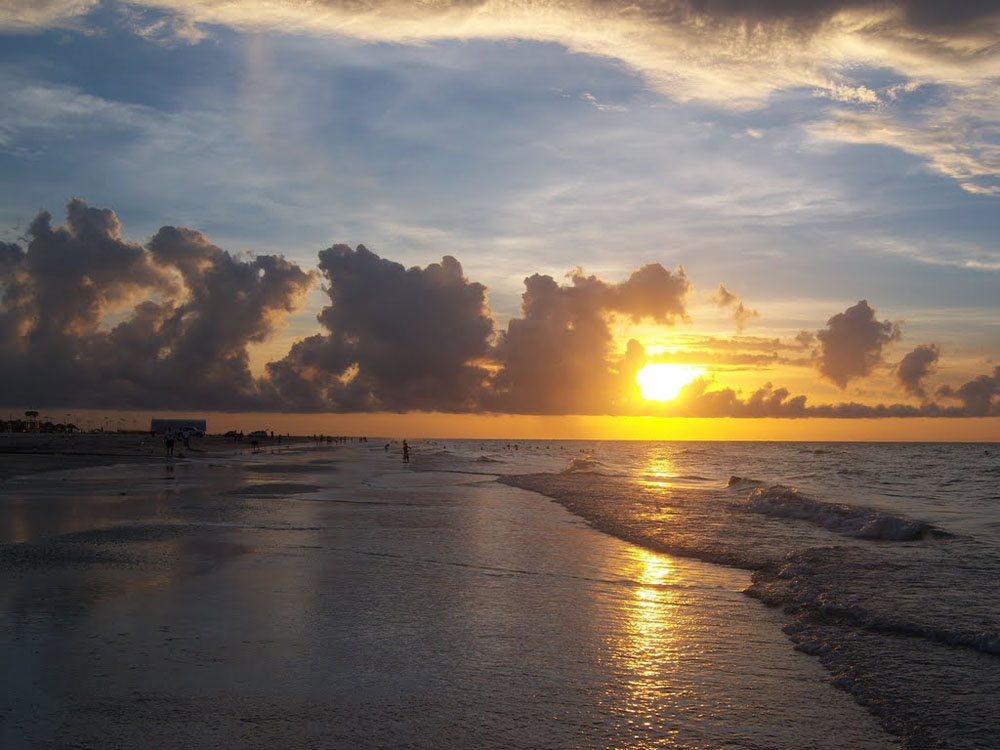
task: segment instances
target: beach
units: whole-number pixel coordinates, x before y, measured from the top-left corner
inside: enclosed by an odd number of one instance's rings
[[[122,464],[23,476],[5,482],[0,622],[4,683],[0,708],[0,743],[4,748],[74,746],[270,747],[315,745],[333,747],[655,747],[712,748],[891,747],[891,738],[848,695],[833,689],[817,661],[792,649],[781,631],[781,615],[740,593],[749,581],[746,572],[660,555],[603,534],[541,495],[498,483],[486,473],[405,469],[395,451],[356,442],[340,448],[306,444],[281,452]]]
[[[157,462],[165,456],[165,447],[162,435],[153,436],[148,433],[0,433],[0,482],[15,476],[44,472],[120,464]],[[250,450],[249,441],[239,444],[231,439],[219,436],[207,436],[193,441],[194,456],[237,453]],[[183,447],[178,440],[178,454],[183,453]]]

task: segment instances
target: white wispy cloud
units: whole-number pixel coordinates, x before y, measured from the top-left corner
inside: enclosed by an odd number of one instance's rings
[[[572,51],[617,59],[641,74],[651,87],[679,101],[703,101],[728,110],[744,111],[764,105],[776,92],[805,88],[821,97],[867,109],[836,112],[831,120],[811,128],[817,137],[853,143],[876,143],[905,151],[959,182],[970,194],[997,195],[997,188],[984,179],[1000,176],[997,143],[996,81],[1000,77],[999,10],[954,8],[939,21],[922,6],[907,3],[816,3],[789,10],[788,3],[755,3],[750,7],[705,4],[691,0],[571,0],[524,0],[516,2],[438,0],[410,1],[290,0],[133,0],[127,7],[154,9],[160,16],[135,28],[145,36],[198,41],[205,25],[218,24],[242,31],[279,32],[417,44],[442,39],[523,39],[558,43]],[[94,0],[9,0],[0,12],[0,28],[19,30],[79,22],[97,6]],[[916,124],[896,106],[927,84],[947,87],[947,102]],[[859,79],[858,70],[892,70],[901,81],[880,90]],[[582,98],[605,111],[620,109],[587,93]]]

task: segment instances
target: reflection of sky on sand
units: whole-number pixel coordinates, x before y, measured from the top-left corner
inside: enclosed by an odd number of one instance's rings
[[[634,676],[627,683],[631,694],[628,699],[628,708],[631,719],[647,726],[660,719],[658,708],[661,701],[664,684],[661,674],[665,664],[680,659],[681,642],[678,633],[683,631],[684,621],[680,615],[683,610],[677,606],[677,591],[671,588],[671,566],[666,558],[637,548],[628,550],[635,559],[638,569],[636,578],[639,584],[634,590],[634,597],[628,609],[629,624],[624,637],[626,648],[623,655],[629,672]]]
[[[174,491],[164,491],[159,473],[131,503],[156,515],[142,527],[179,528],[179,536],[159,539],[87,537],[94,549],[126,552],[135,562],[16,570],[0,586],[0,717],[0,747],[15,734],[67,745],[220,747],[334,746],[349,747],[675,748],[766,747],[783,750],[881,747],[848,730],[837,744],[817,742],[811,728],[775,734],[775,695],[782,694],[782,714],[816,705],[830,691],[820,674],[795,686],[788,681],[805,657],[792,651],[779,629],[742,616],[760,606],[738,595],[747,574],[649,553],[587,528],[581,520],[537,495],[467,474],[408,474],[391,458],[357,449],[345,463],[301,478],[324,489],[298,497],[249,498],[215,491],[242,481],[288,481],[226,469],[200,486],[188,468],[177,467]],[[67,526],[122,531],[123,513],[97,504]],[[757,664],[780,665],[770,676]]]
[[[604,696],[609,712],[615,715],[622,731],[631,736],[627,747],[640,748],[661,746],[671,735],[670,725],[677,722],[677,701],[685,691],[679,688],[676,672],[684,670],[679,663],[686,652],[691,650],[696,631],[690,628],[685,615],[686,607],[682,597],[682,583],[676,562],[664,556],[630,546],[619,560],[619,574],[634,583],[620,602],[621,626],[609,641],[610,659],[621,678],[621,687]]]

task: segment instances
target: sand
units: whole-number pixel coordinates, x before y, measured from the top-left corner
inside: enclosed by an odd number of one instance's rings
[[[218,453],[202,460],[167,461],[132,444],[136,463],[8,478],[0,499],[0,746],[7,750],[41,747],[605,748],[629,747],[887,750],[892,745],[870,716],[830,686],[817,662],[793,650],[780,630],[781,616],[740,594],[748,574],[647,552],[594,530],[561,507],[534,493],[497,483],[488,475],[411,471],[379,448],[298,446],[279,454]],[[268,483],[277,487],[268,497],[239,491]]]
[[[165,456],[165,447],[162,436],[151,437],[148,433],[95,433],[73,434],[51,433],[0,433],[0,484],[11,477],[35,473],[109,465],[160,462]],[[242,454],[251,451],[249,440],[237,444],[230,438],[209,435],[203,438],[191,438],[191,449],[186,452],[179,440],[175,446],[175,454],[179,457],[195,459]],[[285,437],[280,447],[275,439],[262,439],[260,448],[267,451],[292,444],[303,439]]]

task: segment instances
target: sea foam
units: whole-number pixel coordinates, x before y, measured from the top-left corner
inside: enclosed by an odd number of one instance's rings
[[[738,506],[754,512],[775,517],[796,519],[809,522],[839,534],[864,539],[891,541],[912,541],[930,536],[941,537],[948,534],[926,523],[887,513],[867,507],[819,501],[804,494],[797,489],[781,485],[774,485],[769,487],[756,487],[748,496],[743,504]]]

